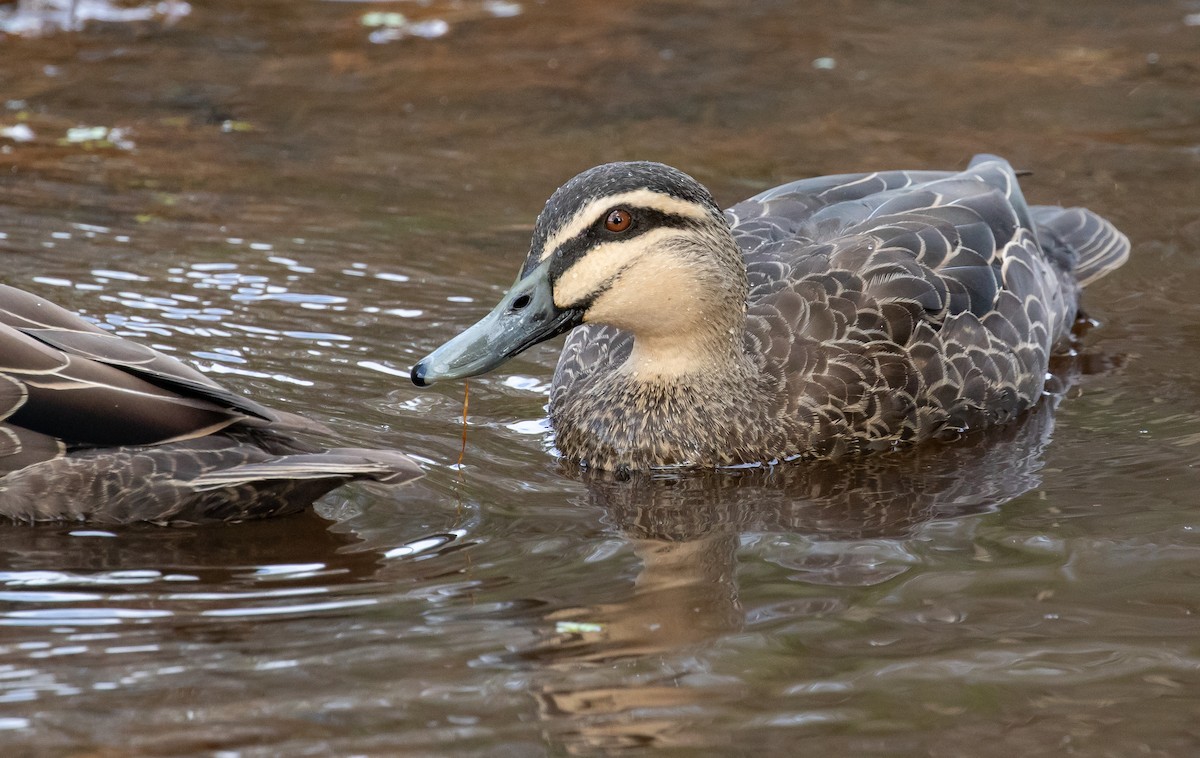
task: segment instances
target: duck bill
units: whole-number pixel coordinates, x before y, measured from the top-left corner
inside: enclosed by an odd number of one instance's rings
[[[439,381],[465,378],[485,373],[496,368],[530,347],[570,330],[582,322],[582,312],[575,309],[560,309],[554,303],[548,273],[548,261],[520,278],[491,312],[475,324],[431,353],[411,369],[411,380],[418,386],[425,387]]]

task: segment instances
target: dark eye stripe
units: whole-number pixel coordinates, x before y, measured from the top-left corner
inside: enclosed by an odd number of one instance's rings
[[[660,228],[680,228],[699,227],[699,222],[694,218],[674,214],[670,214],[650,208],[632,207],[626,209],[633,215],[633,224],[623,232],[610,232],[604,226],[611,209],[606,210],[593,225],[565,242],[554,252],[549,271],[550,282],[555,281],[567,269],[586,255],[588,251],[597,245],[616,240],[623,242],[632,240],[650,231]],[[528,273],[527,269],[522,275]]]

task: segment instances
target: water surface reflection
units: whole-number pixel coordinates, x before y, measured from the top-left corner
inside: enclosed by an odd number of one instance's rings
[[[497,15],[488,3],[212,2],[174,22],[87,23],[79,31],[0,38],[0,244],[5,280],[212,371],[233,389],[330,424],[348,445],[397,447],[420,456],[429,476],[397,493],[348,488],[303,517],[217,530],[11,529],[0,534],[0,733],[12,754],[465,755],[599,753],[894,755],[1188,755],[1196,743],[1200,456],[1197,396],[1200,152],[1194,9],[1182,2],[1046,4],[1013,9],[930,0],[911,3],[677,3],[576,0],[521,4],[519,15]],[[873,460],[838,471],[815,465],[603,483],[564,468],[547,452],[544,406],[555,346],[534,349],[510,364],[511,373],[472,380],[467,457],[459,469],[462,386],[416,394],[403,369],[472,321],[510,282],[538,210],[561,181],[603,160],[655,159],[689,170],[726,205],[790,179],[852,170],[956,167],[984,149],[1033,172],[1022,184],[1031,202],[1082,204],[1110,218],[1135,241],[1131,263],[1087,292],[1086,309],[1101,324],[1084,337],[1085,374],[1058,408],[994,438]],[[446,22],[444,35],[372,42],[367,13]]]
[[[708,667],[691,655],[715,640],[743,632],[747,615],[739,599],[738,546],[773,539],[777,553],[768,559],[785,571],[787,580],[812,587],[874,587],[921,570],[922,556],[912,548],[926,528],[945,531],[941,520],[987,512],[1036,488],[1052,429],[1054,398],[1016,424],[972,436],[949,445],[934,445],[849,461],[747,468],[701,473],[638,473],[621,480],[603,472],[583,472],[589,505],[603,509],[605,520],[627,540],[641,565],[627,596],[600,604],[557,607],[542,620],[556,632],[515,653],[515,659],[537,662],[536,693],[548,729],[574,752],[640,746],[695,746],[695,728],[709,716],[695,705],[731,697],[742,689],[709,676]],[[754,612],[758,620],[773,614],[804,619],[808,625],[851,616],[849,604],[819,589]],[[657,676],[629,676],[629,668],[665,657],[675,663]],[[615,671],[605,665],[623,662]]]

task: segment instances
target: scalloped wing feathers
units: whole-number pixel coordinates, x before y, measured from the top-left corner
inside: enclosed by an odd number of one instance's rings
[[[323,450],[289,438],[291,430],[324,431],[324,427],[295,415],[276,412],[233,393],[183,363],[150,348],[110,334],[65,309],[16,288],[0,285],[0,516],[25,521],[76,519],[108,523],[147,521],[175,523],[258,518],[301,509],[326,492],[354,478],[396,483],[420,476],[418,467],[396,451]]]

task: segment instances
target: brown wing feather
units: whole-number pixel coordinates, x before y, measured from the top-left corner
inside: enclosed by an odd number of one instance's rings
[[[123,339],[104,330],[62,307],[17,288],[0,284],[0,323],[16,330],[65,354],[112,366],[176,393],[210,399],[222,406],[237,409],[247,414],[270,420],[277,419],[273,411],[247,398],[230,392],[195,369],[174,358],[135,342]]]
[[[0,323],[0,354],[3,358],[0,400],[3,404],[0,421],[64,440],[69,445],[103,445],[146,444],[176,438],[205,434],[247,417],[239,410],[224,407],[202,397],[189,397],[164,389],[110,365],[61,351],[17,330]]]

